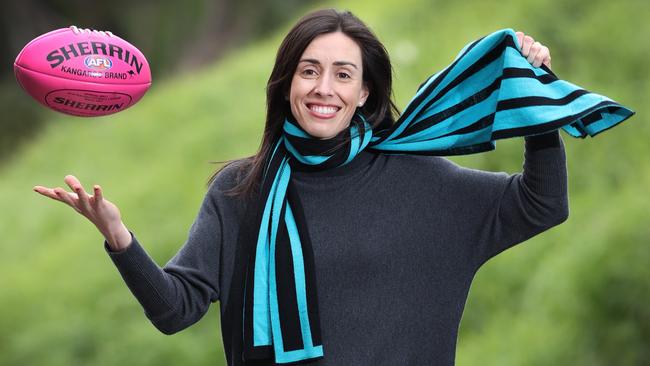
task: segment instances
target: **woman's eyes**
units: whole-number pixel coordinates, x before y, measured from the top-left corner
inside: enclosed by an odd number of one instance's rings
[[[313,77],[318,75],[317,71],[313,69],[305,69],[302,71],[302,75],[309,77]],[[351,77],[350,73],[346,72],[337,72],[336,75],[338,78],[346,80],[351,78]]]
[[[343,72],[339,72],[338,74],[339,78],[346,79],[348,79],[352,77],[347,73]]]

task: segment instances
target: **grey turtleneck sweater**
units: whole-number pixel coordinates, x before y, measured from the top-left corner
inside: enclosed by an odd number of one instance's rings
[[[525,139],[523,173],[489,172],[465,168],[443,157],[377,154],[363,150],[350,164],[317,173],[293,172],[292,177],[303,205],[314,252],[324,356],[310,365],[453,365],[459,324],[472,279],[481,265],[502,251],[563,222],[568,216],[567,173],[564,146],[558,131]],[[134,237],[131,245],[121,252],[108,252],[124,280],[143,307],[146,315],[159,330],[166,334],[177,332],[199,321],[213,301],[227,304],[234,263],[234,254],[239,231],[252,229],[240,227],[246,202],[221,193],[235,184],[236,163],[223,169],[208,190],[185,243],[174,257],[162,268],[153,261]],[[243,365],[241,355],[226,349],[228,365]],[[232,321],[222,316],[222,323]]]

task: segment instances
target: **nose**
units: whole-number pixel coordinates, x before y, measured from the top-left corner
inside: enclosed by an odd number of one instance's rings
[[[319,79],[318,77],[315,87],[314,91],[317,95],[322,96],[332,96],[333,94],[332,84],[331,79],[329,75],[329,73],[323,73]]]

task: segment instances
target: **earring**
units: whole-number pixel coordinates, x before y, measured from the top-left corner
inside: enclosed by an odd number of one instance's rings
[[[361,101],[358,105],[358,107],[362,107],[364,103],[362,102]]]

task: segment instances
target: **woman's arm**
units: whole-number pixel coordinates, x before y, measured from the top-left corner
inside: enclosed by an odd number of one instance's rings
[[[507,176],[503,173],[493,175],[491,181],[498,189],[490,189],[494,196],[485,198],[492,201],[481,231],[476,256],[478,267],[502,251],[565,221],[569,215],[566,158],[563,142],[557,130],[546,134],[525,137],[525,158],[522,172]]]
[[[497,192],[502,192],[495,202],[497,209],[491,212],[482,231],[477,259],[479,266],[492,257],[510,247],[565,221],[569,215],[568,202],[566,160],[563,142],[557,129],[547,133],[525,137],[525,159],[522,173],[509,176],[504,182],[499,183],[499,175],[493,175],[494,180],[485,178],[496,183]],[[539,67],[543,64],[551,68],[550,49],[522,32],[516,32],[521,54],[535,67]]]
[[[219,277],[221,238],[220,217],[212,195],[209,191],[204,199],[198,214],[190,230],[186,242],[176,255],[162,268],[158,266],[134,237],[132,243],[123,251],[113,251],[105,240],[105,248],[130,290],[143,307],[146,315],[159,330],[166,334],[173,334],[195,323],[206,313],[211,302],[219,300]]]
[[[177,332],[196,322],[206,313],[210,303],[218,300],[220,296],[220,283],[222,223],[222,214],[219,210],[225,199],[221,191],[230,184],[234,174],[220,174],[210,188],[204,199],[184,245],[175,256],[163,267],[158,266],[122,222],[119,210],[114,204],[104,198],[100,186],[95,186],[94,195],[87,195],[80,182],[73,176],[66,176],[65,181],[73,191],[69,193],[59,187],[53,189],[40,186],[33,188],[36,192],[70,206],[91,221],[104,236],[104,247],[119,271],[128,287],[143,307],[146,315],[161,332],[168,334]],[[224,173],[232,169],[224,169]]]

